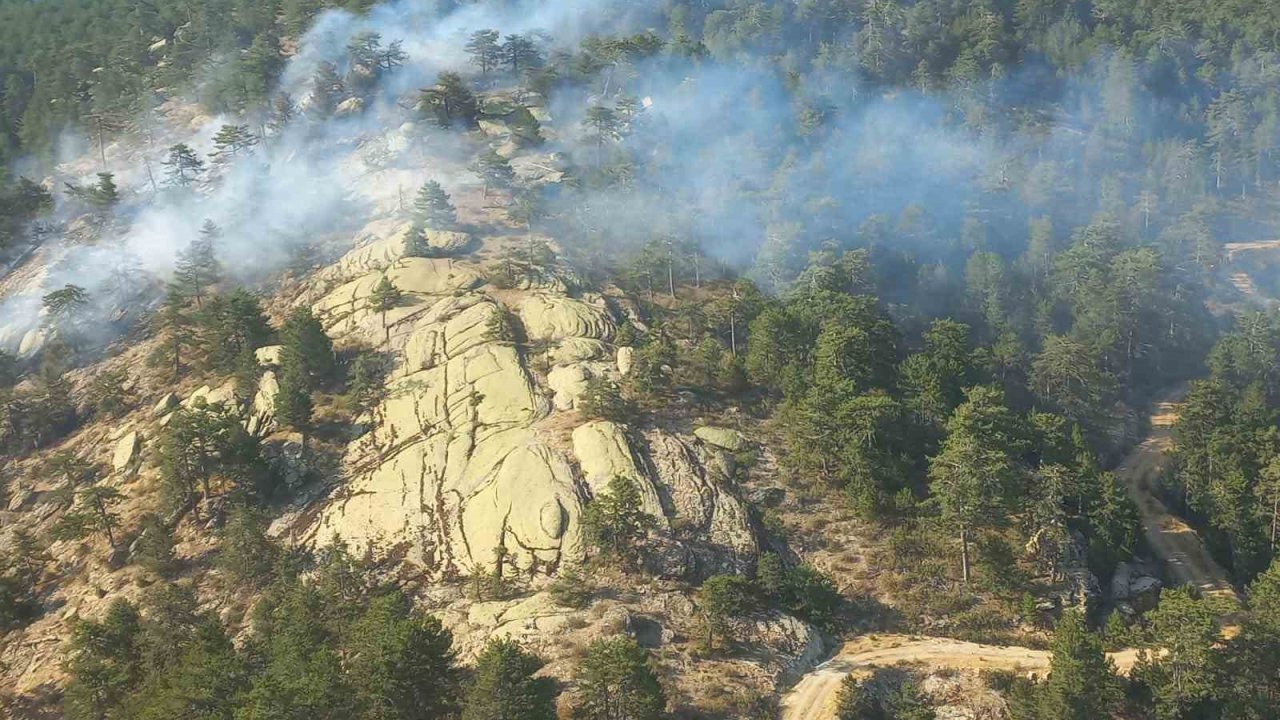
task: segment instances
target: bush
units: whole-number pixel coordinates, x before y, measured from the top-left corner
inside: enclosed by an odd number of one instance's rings
[[[553,600],[561,606],[578,609],[584,608],[589,604],[594,592],[594,588],[579,566],[569,566],[561,570],[558,578],[550,585],[549,592]]]

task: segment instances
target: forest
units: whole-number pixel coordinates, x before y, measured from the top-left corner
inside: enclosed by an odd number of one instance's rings
[[[1014,720],[1083,718],[1246,719],[1273,717],[1280,684],[1280,315],[1265,298],[1280,292],[1280,275],[1254,268],[1255,297],[1230,282],[1228,244],[1274,240],[1280,192],[1280,5],[1252,0],[754,0],[594,2],[571,33],[524,26],[539,3],[114,0],[0,1],[0,261],[18,263],[53,237],[119,258],[116,270],[80,281],[72,264],[33,309],[47,341],[36,353],[0,352],[0,453],[61,487],[49,538],[17,533],[2,559],[0,623],[15,632],[47,614],[51,542],[97,542],[156,579],[140,601],[116,600],[104,618],[78,621],[68,639],[61,711],[67,718],[572,718],[622,720],[704,716],[670,702],[656,655],[628,638],[592,641],[562,687],[535,651],[495,638],[470,666],[387,563],[337,547],[303,552],[267,531],[315,479],[291,480],[237,413],[256,402],[263,348],[279,346],[272,417],[318,457],[391,398],[392,357],[375,347],[337,346],[307,304],[281,313],[271,294],[336,258],[318,242],[280,238],[275,259],[244,272],[230,250],[257,220],[249,208],[176,239],[172,270],[143,269],[126,248],[147,207],[206,208],[248,162],[279,168],[301,153],[323,158],[355,133],[407,112],[425,149],[448,139],[518,240],[495,252],[484,281],[508,293],[556,286],[634,308],[609,341],[635,351],[623,378],[590,377],[575,408],[583,419],[661,429],[686,402],[702,413],[735,413],[763,436],[787,490],[829,506],[875,541],[893,591],[868,599],[805,558],[791,510],[751,503],[762,552],[746,573],[708,572],[686,584],[697,608],[700,658],[733,657],[742,618],[784,611],[834,636],[890,629],[983,642],[1036,642],[1051,655],[1047,678],[994,670],[982,674]],[[1184,388],[1167,463],[1150,490],[1196,532],[1229,579],[1238,607],[1190,587],[1167,587],[1153,607],[1121,609],[1104,598],[1110,579],[1152,553],[1118,462],[1149,433],[1151,405]],[[149,407],[125,374],[91,370],[123,345],[146,342],[148,387],[235,386],[230,402],[177,407],[156,439],[160,505],[139,520],[97,465],[58,448],[86,427]],[[619,474],[583,510],[584,566],[562,568],[548,591],[565,607],[585,607],[608,583],[658,577],[663,548],[637,482]],[[106,148],[153,133],[166,105],[183,101],[218,119],[206,152],[182,141],[148,155],[147,181],[130,184]],[[433,181],[411,189],[397,216],[411,224],[402,257],[444,259],[439,233],[467,231],[460,192]],[[229,620],[204,608],[174,553],[176,527],[217,527],[210,568],[225,586],[259,597],[248,616]],[[881,671],[843,683],[838,718],[933,719],[913,678]],[[477,603],[513,597],[521,586],[499,551],[495,569],[469,573],[466,588]],[[384,277],[359,302],[386,334],[411,293]],[[554,154],[562,181],[530,183],[509,158],[520,151]],[[522,323],[500,314],[484,333],[531,356],[542,350]],[[374,26],[315,56],[298,50],[324,41],[313,21]],[[82,155],[100,163],[91,176],[37,183],[59,163]],[[715,717],[767,717],[777,698],[755,698]],[[481,29],[430,35],[455,17],[480,18]],[[485,129],[501,118],[510,147],[488,147]],[[414,32],[449,49],[427,63]],[[1105,652],[1128,649],[1137,656],[1122,674]],[[541,98],[554,121],[511,99]]]

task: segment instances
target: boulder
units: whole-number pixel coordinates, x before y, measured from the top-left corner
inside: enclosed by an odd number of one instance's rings
[[[547,384],[555,394],[553,400],[556,409],[565,411],[574,409],[578,398],[586,392],[591,375],[584,364],[572,364],[553,367],[547,377]]]
[[[18,355],[25,358],[35,354],[43,347],[47,339],[44,331],[39,328],[28,330],[23,336],[18,347]]]
[[[258,348],[255,352],[257,363],[264,367],[278,367],[281,361],[282,345],[274,345]]]
[[[474,240],[470,234],[463,232],[443,230],[427,229],[423,231],[428,246],[439,253],[452,255],[464,253],[471,245]]]
[[[141,444],[140,436],[136,431],[132,431],[120,438],[116,444],[113,452],[112,461],[113,470],[117,473],[123,473],[132,469],[137,459]]]
[[[734,453],[742,451],[748,447],[748,442],[744,435],[738,431],[727,428],[711,426],[702,426],[694,429],[693,434],[705,443]]]
[[[364,101],[360,98],[348,98],[337,105],[334,111],[335,116],[347,116],[356,115],[362,112],[364,108]]]
[[[498,119],[490,118],[483,118],[478,121],[478,127],[483,134],[490,137],[504,137],[510,133],[510,130],[505,122]]]
[[[629,374],[634,364],[634,348],[627,346],[617,347],[616,354],[616,366],[620,375],[625,376]]]
[[[161,417],[173,411],[180,404],[178,396],[174,393],[170,392],[161,397],[154,406],[152,412],[152,417]]]
[[[279,389],[276,372],[267,370],[259,380],[258,389],[251,404],[248,416],[245,420],[245,426],[250,435],[265,436],[271,433],[275,428],[275,399]]]
[[[661,500],[656,489],[642,468],[642,462],[635,452],[627,436],[625,427],[609,421],[593,421],[576,428],[572,434],[573,449],[587,484],[594,496],[607,492],[609,481],[618,476],[627,477],[634,481],[641,495],[643,510],[665,526],[666,517]]]

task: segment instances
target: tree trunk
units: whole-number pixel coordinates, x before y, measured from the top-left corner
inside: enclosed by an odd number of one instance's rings
[[[968,534],[967,530],[962,530],[960,534],[960,538],[962,546],[962,576],[964,584],[968,585],[970,581],[970,568],[969,547]]]
[[[1274,554],[1276,548],[1277,530],[1278,519],[1280,521],[1280,495],[1273,500],[1273,508],[1271,528],[1270,541],[1271,550]]]

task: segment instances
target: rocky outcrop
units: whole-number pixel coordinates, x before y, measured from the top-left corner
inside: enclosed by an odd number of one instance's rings
[[[693,434],[707,444],[731,452],[739,452],[745,449],[748,445],[746,438],[738,431],[726,428],[711,426],[703,426],[694,429]]]
[[[112,468],[117,474],[130,472],[135,467],[141,447],[141,439],[137,431],[130,431],[117,441],[112,456]]]
[[[335,340],[377,346],[395,360],[384,401],[369,414],[368,430],[346,448],[344,482],[332,492],[303,533],[314,543],[327,543],[337,535],[359,551],[396,552],[434,576],[453,576],[493,567],[500,554],[507,572],[546,572],[583,556],[579,518],[586,502],[606,491],[613,476],[630,477],[640,489],[645,511],[655,519],[655,555],[668,575],[744,570],[755,559],[755,537],[747,512],[732,490],[725,453],[698,439],[657,432],[639,435],[614,422],[587,422],[571,431],[571,456],[545,428],[564,427],[564,412],[573,410],[591,377],[619,377],[612,337],[617,323],[601,296],[570,297],[557,281],[531,289],[489,294],[474,266],[441,258],[403,258],[402,226],[379,226],[390,238],[361,237],[361,246],[318,275],[312,307]],[[368,308],[369,293],[384,276],[405,294],[401,305],[382,314]],[[507,340],[508,313],[514,314],[547,375],[532,373],[524,353]],[[269,373],[250,412],[249,424],[260,431],[269,424]]]

